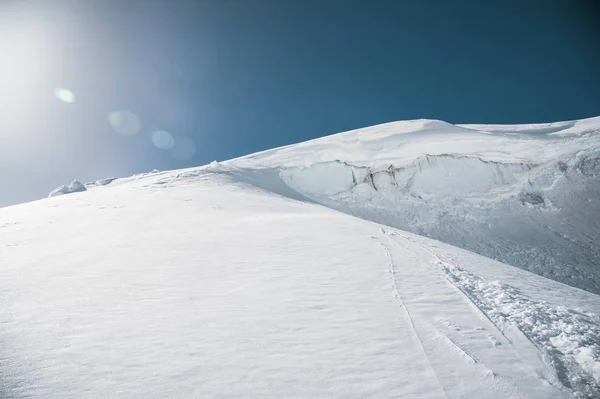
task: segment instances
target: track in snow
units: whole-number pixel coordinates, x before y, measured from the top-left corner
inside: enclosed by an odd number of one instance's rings
[[[543,364],[542,369],[546,369],[541,375],[551,384],[590,398],[600,397],[599,367],[600,361],[600,320],[597,315],[583,313],[564,307],[553,307],[546,303],[531,300],[514,288],[495,281],[489,282],[462,268],[449,259],[434,252],[431,248],[421,247],[429,253],[432,265],[444,273],[439,277],[444,278],[461,291],[481,312],[511,346],[515,346],[519,351],[524,350],[522,336],[530,341],[540,353]],[[445,337],[475,362],[480,362],[472,353],[450,337]],[[415,241],[408,237],[382,228],[383,233],[388,237],[400,237],[404,240]],[[501,341],[493,338],[494,345],[501,345]],[[397,245],[402,245],[396,240],[392,241]],[[516,347],[515,340],[520,342]]]
[[[559,391],[547,390],[551,385],[558,386],[554,379],[552,370],[540,361],[535,366],[531,366],[531,359],[524,360],[520,353],[523,349],[507,339],[501,331],[458,289],[446,279],[440,268],[433,263],[431,255],[424,250],[419,254],[413,249],[420,244],[411,242],[404,246],[401,241],[410,239],[389,229],[382,229],[381,243],[389,259],[394,288],[406,315],[406,320],[415,336],[415,343],[422,348],[423,354],[446,397],[457,397],[465,388],[462,383],[476,377],[482,383],[472,385],[478,389],[488,386],[492,391],[469,392],[474,397],[484,397],[499,396],[528,398],[533,392],[521,392],[520,386],[536,387],[540,390],[537,394],[548,397],[560,397]],[[522,370],[518,381],[506,380],[504,376],[513,375],[516,368]],[[503,360],[508,357],[513,359],[509,369]],[[449,363],[457,366],[448,368]],[[525,345],[532,346],[525,339]],[[537,351],[536,347],[528,350]]]
[[[394,264],[390,250],[384,243],[380,243],[385,251],[389,262],[390,278],[392,281],[393,289],[395,298],[398,300],[399,304],[405,315],[410,326],[410,329],[415,339],[422,354],[426,360],[428,366],[428,370],[436,381],[444,397],[448,398],[446,391],[437,374],[426,351],[422,340],[415,327],[414,321],[408,308],[404,302],[396,281],[396,273]]]

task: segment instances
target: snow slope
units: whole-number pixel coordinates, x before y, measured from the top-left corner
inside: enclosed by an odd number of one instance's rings
[[[588,132],[591,121],[526,128],[487,127],[487,133],[434,121],[405,122],[344,134],[195,169],[138,175],[68,195],[0,209],[0,398],[31,398],[185,398],[539,398],[600,397],[600,297],[438,241],[368,220],[364,198],[398,205],[398,219],[411,213],[418,223],[418,208],[400,208],[401,192],[416,190],[432,204],[459,193],[467,204],[475,198],[516,200],[509,194],[530,171],[551,166],[559,156],[568,166],[563,181],[593,182],[595,170],[588,162],[597,134]],[[464,152],[421,164],[422,156],[404,148],[443,140],[446,128]],[[486,152],[484,135],[504,142],[514,153]],[[450,179],[457,169],[471,174],[471,185],[437,180],[440,172]],[[404,168],[420,168],[410,187],[399,191]],[[477,163],[466,142],[484,163],[501,162],[497,175]],[[556,212],[538,204],[523,205],[529,212]],[[501,209],[482,202],[488,218]],[[512,133],[538,137],[513,142]],[[437,156],[430,146],[423,150],[424,155]],[[435,196],[435,182],[445,194]],[[460,170],[459,160],[471,163]],[[527,153],[530,169],[523,167]]]
[[[310,202],[284,184],[278,175],[266,170],[240,171],[221,164],[202,169],[159,173],[117,180],[108,186],[0,210],[0,394],[7,398],[185,397],[330,398],[550,398],[598,396],[600,380],[600,297],[436,241],[346,215]]]
[[[396,122],[357,130],[247,156],[225,164],[241,169],[274,169],[289,186],[310,199],[340,211],[446,242],[519,267],[558,281],[600,294],[600,117],[577,121],[530,125],[452,125],[441,121],[427,120]]]

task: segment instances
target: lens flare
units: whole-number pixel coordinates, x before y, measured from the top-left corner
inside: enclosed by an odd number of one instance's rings
[[[112,111],[108,116],[108,120],[110,124],[117,133],[128,136],[133,135],[139,132],[141,125],[138,117],[133,113],[129,111],[124,110]]]
[[[54,90],[54,94],[57,99],[66,103],[71,103],[75,102],[75,97],[74,93],[67,89],[63,88],[57,88]]]
[[[154,145],[158,148],[163,150],[167,150],[173,147],[175,143],[175,139],[169,132],[162,130],[158,130],[153,133],[152,137],[152,141]]]
[[[179,160],[186,161],[191,159],[194,155],[196,151],[196,147],[193,141],[186,137],[181,137],[176,139],[174,144],[170,151],[171,155],[175,158]]]

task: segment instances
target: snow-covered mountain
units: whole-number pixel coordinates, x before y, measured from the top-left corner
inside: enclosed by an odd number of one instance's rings
[[[600,117],[577,121],[532,125],[452,125],[441,121],[425,120],[391,123],[353,131],[253,155],[231,162],[232,166],[243,168],[275,168],[286,183],[299,193],[317,202],[350,214],[446,242],[600,295]]]
[[[600,117],[581,121],[529,126],[455,126],[439,121],[420,120],[376,126],[188,170],[152,173],[87,186],[87,190],[0,210],[0,398],[178,397],[227,398],[531,398],[600,397],[600,317],[598,231]],[[522,269],[462,249],[458,246],[512,263]],[[536,274],[586,289],[581,290]]]

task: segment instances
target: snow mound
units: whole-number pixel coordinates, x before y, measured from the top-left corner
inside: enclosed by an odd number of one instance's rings
[[[66,185],[62,185],[51,191],[48,197],[51,197],[63,195],[78,192],[82,192],[87,190],[84,184],[83,184],[76,180],[73,180],[68,186]]]
[[[91,182],[86,183],[85,186],[89,188],[90,187],[100,186],[104,186],[109,184],[118,179],[115,177],[110,177],[112,178],[107,178],[101,179]]]

